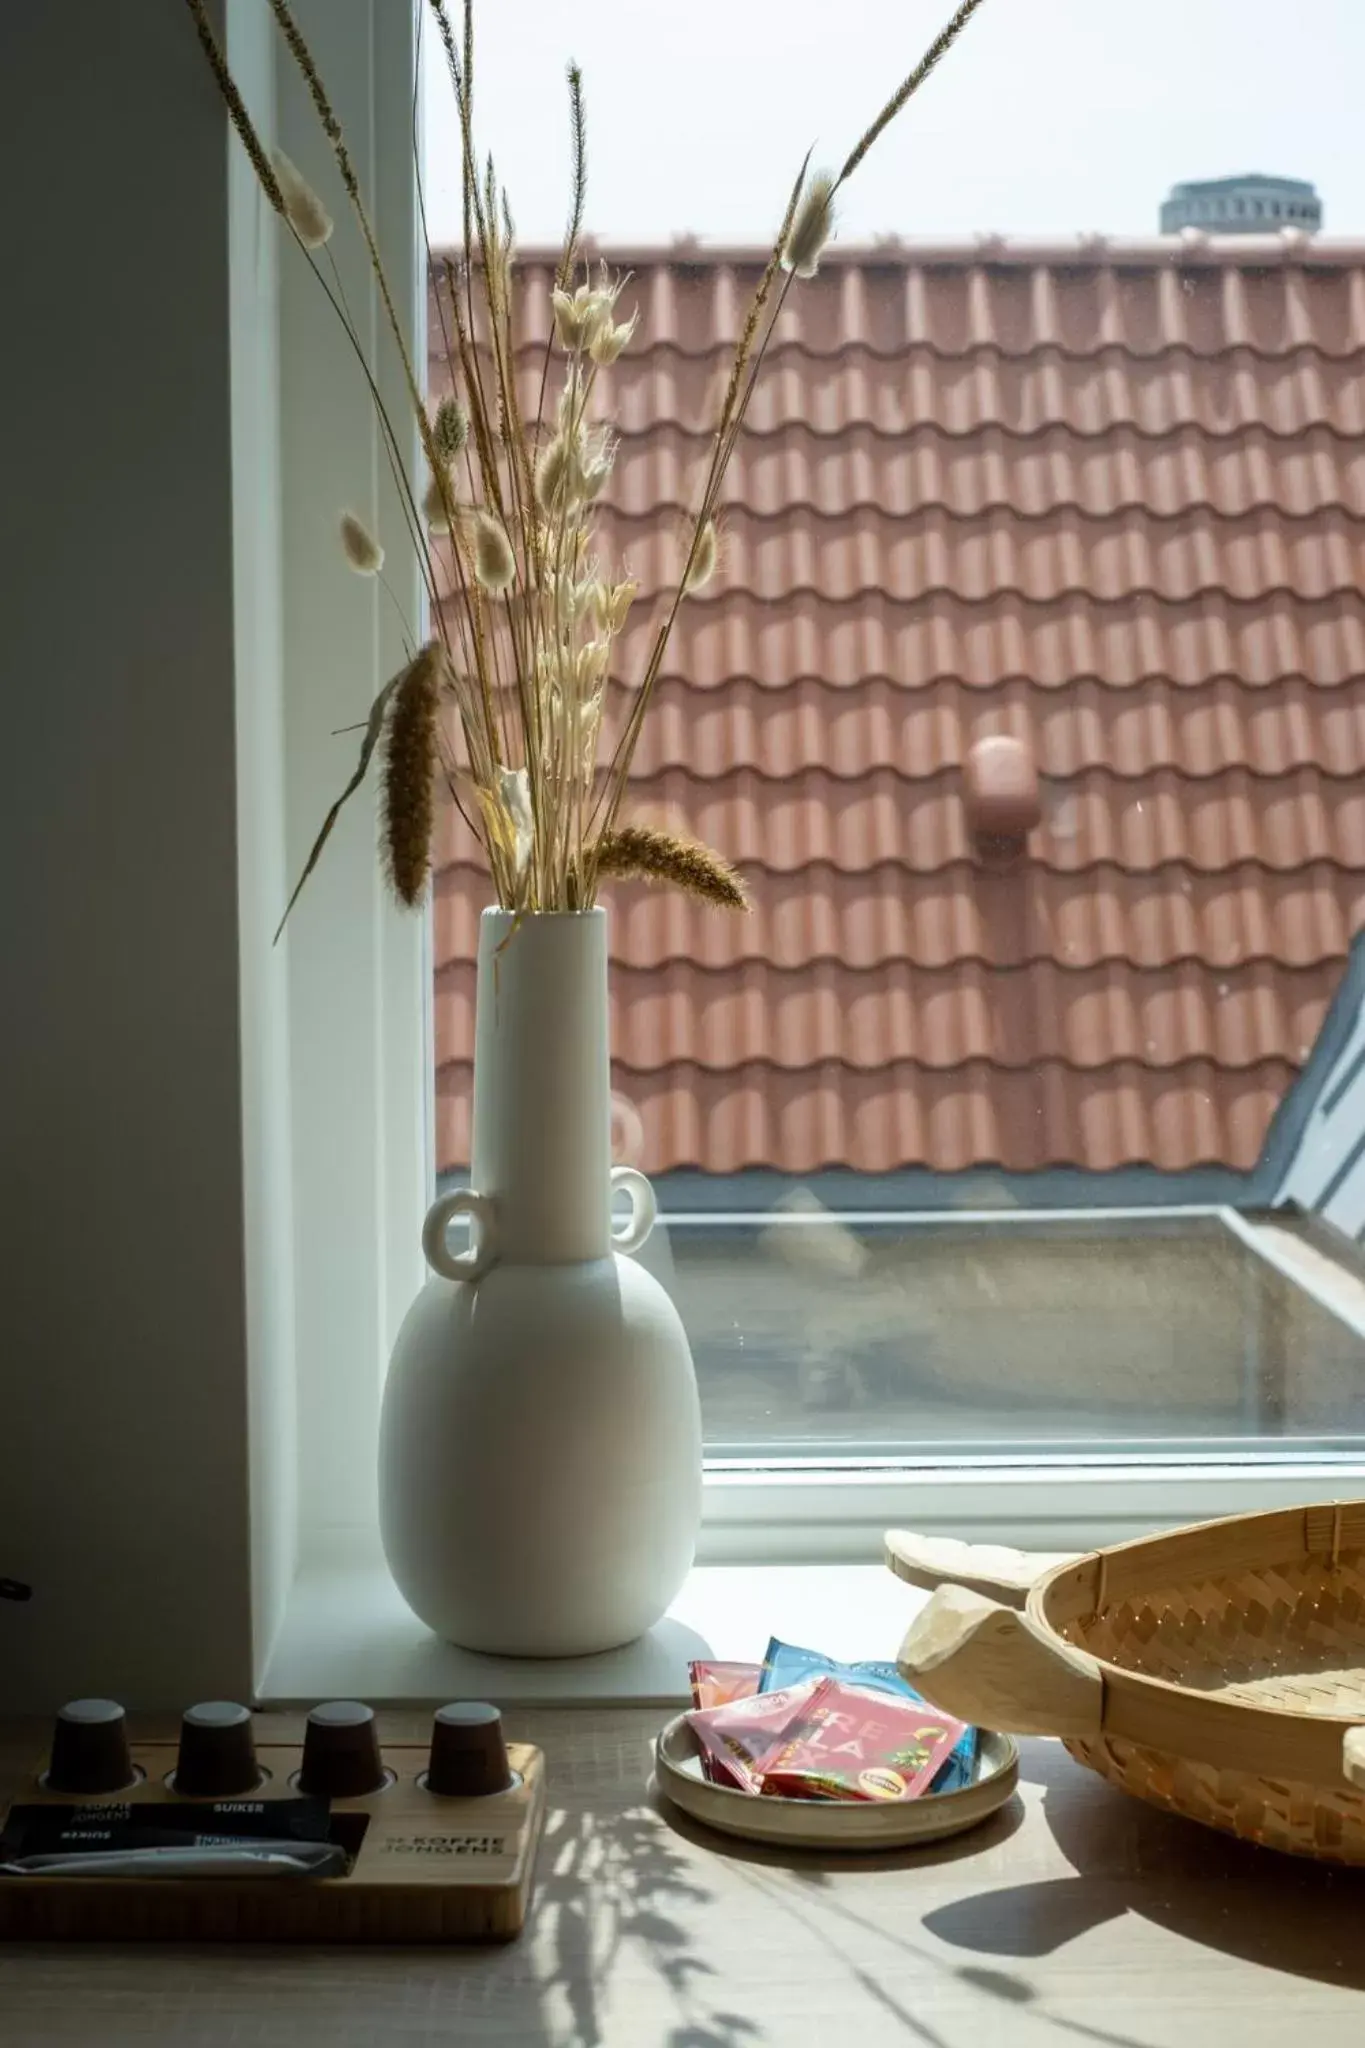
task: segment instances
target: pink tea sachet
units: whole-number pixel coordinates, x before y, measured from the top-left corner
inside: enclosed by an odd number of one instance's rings
[[[756,1763],[754,1771],[762,1795],[837,1800],[911,1800],[925,1792],[966,1731],[964,1723],[934,1707],[825,1678],[785,1731]]]
[[[714,1782],[757,1795],[761,1788],[757,1765],[780,1737],[794,1731],[794,1724],[823,1681],[813,1677],[781,1691],[754,1695],[712,1708],[691,1711],[685,1716],[699,1741],[707,1776]]]

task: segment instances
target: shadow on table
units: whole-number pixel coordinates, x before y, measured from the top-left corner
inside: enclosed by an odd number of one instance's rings
[[[926,1913],[924,1927],[955,1947],[1003,1960],[1046,1957],[1081,1935],[1128,1912],[1223,1954],[1297,1976],[1349,1988],[1365,1988],[1365,1947],[1359,1936],[1365,1913],[1365,1871],[1320,1864],[1234,1840],[1138,1801],[1075,1770],[1074,1778],[1059,1765],[1056,1777],[1048,1771],[1042,1818],[1074,1874],[981,1892]],[[998,1973],[974,1970],[971,1976],[987,1990]]]
[[[686,1922],[714,1897],[649,1806],[643,1803],[626,1811],[561,1808],[550,1813],[540,1851],[535,1912],[540,1942],[548,1944],[554,1989],[566,2005],[574,2048],[593,2048],[604,2038],[598,1989],[608,1983],[619,1955],[633,1951],[632,1968],[642,1955],[669,1990],[677,2022],[661,2040],[661,2048],[757,2048],[767,2037],[759,2024],[727,2008],[726,1987],[700,1949]]]

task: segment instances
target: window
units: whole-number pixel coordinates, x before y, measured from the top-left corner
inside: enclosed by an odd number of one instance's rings
[[[1296,380],[1302,319],[1336,349],[1358,268],[1347,250],[1266,267],[1230,238],[1173,262],[1150,238],[1177,163],[1146,119],[1122,141],[1148,199],[1113,181],[1085,193],[1109,245],[1078,246],[1078,193],[1041,163],[1015,89],[1037,54],[1011,13],[986,7],[934,81],[935,126],[868,168],[817,276],[794,289],[730,474],[719,570],[687,605],[643,740],[634,798],[646,819],[696,832],[738,861],[756,906],[739,921],[633,887],[613,892],[616,1150],[654,1178],[664,1219],[645,1253],[683,1310],[701,1378],[719,1552],[735,1531],[822,1542],[858,1486],[861,1555],[910,1468],[921,1508],[942,1473],[941,1522],[967,1533],[1007,1497],[1006,1539],[1057,1526],[1056,1473],[1074,1473],[1064,1540],[1084,1541],[1095,1520],[1199,1514],[1362,1451],[1353,1394],[1365,1334],[1354,1241],[1365,1220],[1358,927],[1365,871],[1351,799],[1358,676],[1352,591],[1322,587],[1313,537],[1351,533],[1332,378]],[[300,1516],[305,1541],[374,1527],[373,1444],[383,1358],[421,1276],[417,1234],[428,1188],[467,1174],[473,926],[487,887],[468,849],[446,838],[426,931],[375,907],[370,824],[358,811],[290,945],[296,1037]],[[766,95],[759,129],[726,174],[677,180],[621,83],[637,47],[606,0],[584,1],[573,39],[589,82],[595,246],[633,273],[621,299],[640,323],[602,387],[623,439],[603,510],[604,545],[640,579],[637,636],[668,568],[726,345],[757,275],[788,127],[823,99]],[[539,276],[560,232],[565,138],[557,64],[527,65],[499,9],[479,12],[486,133],[511,191],[524,269]],[[358,416],[347,366],[285,266],[293,522],[302,530],[383,463],[336,428]],[[336,724],[337,674],[363,710],[388,607],[360,626],[318,538],[315,578],[330,590],[325,658],[288,664],[317,693],[289,710],[299,840],[336,790],[314,736]],[[402,246],[412,114],[400,63],[372,82],[386,249]],[[977,829],[967,797],[982,742],[1021,744],[1038,817],[1014,835]],[[429,78],[424,195],[436,238],[459,232],[439,72]],[[1207,497],[1212,458],[1234,450],[1266,476],[1255,510]],[[346,76],[349,9],[319,7],[308,28],[329,77]],[[1243,159],[1234,94],[1204,142],[1227,165]],[[1312,503],[1292,491],[1285,464],[1314,447]],[[845,100],[852,129],[867,97],[853,50]],[[1321,408],[1284,429],[1290,385]],[[1143,1495],[1141,1473],[1175,1473],[1178,1491]],[[821,1486],[818,1513],[773,1491]],[[1187,88],[1162,70],[1149,103]],[[336,1122],[337,1088],[366,1111]],[[906,179],[931,146],[938,175]],[[1207,193],[1175,216],[1209,221]],[[286,622],[298,650],[316,621]]]
[[[1173,177],[1255,161],[1246,108],[1283,110],[1273,169],[1330,165],[1333,222],[1359,229],[1353,28],[1295,42],[1237,34],[1251,2],[1152,0],[1130,69],[996,0],[932,83],[932,118],[852,188],[837,244],[780,336],[735,474],[728,551],[680,636],[639,790],[739,858],[760,905],[742,929],[652,899],[618,903],[620,1146],[655,1171],[668,1223],[654,1247],[693,1325],[713,1451],[712,1526],[807,1545],[849,1522],[866,1557],[879,1524],[936,1501],[943,1523],[1015,1537],[1065,1519],[1058,1541],[1239,1502],[1246,1489],[1349,1490],[1316,1461],[1357,1455],[1358,1236],[1365,1221],[1365,1039],[1362,1035],[1359,567],[1339,419],[1359,378],[1357,245],[1326,242],[1250,264],[1235,244],[1151,247],[1158,206]],[[232,153],[232,328],[262,350],[230,390],[233,439],[255,427],[269,457],[237,507],[264,591],[243,643],[276,675],[242,710],[242,901],[216,884],[211,990],[230,1001],[234,908],[241,908],[248,1186],[251,1352],[269,1386],[234,1386],[236,1231],[210,1269],[225,1323],[213,1381],[227,1447],[204,1477],[204,1528],[239,1527],[249,1411],[259,1642],[269,1642],[298,1554],[374,1530],[374,1437],[383,1362],[422,1276],[418,1233],[437,1167],[459,1172],[459,1145],[431,1111],[458,1093],[458,1034],[432,1057],[431,950],[442,1033],[460,899],[444,875],[431,927],[393,914],[375,877],[372,818],[348,811],[285,947],[268,943],[288,878],[353,757],[352,724],[402,650],[390,603],[337,565],[334,508],[372,492],[402,608],[416,609],[384,466],[350,359],[305,271],[283,260],[240,154]],[[626,437],[609,518],[649,581],[704,428],[716,333],[730,332],[796,138],[855,133],[876,77],[809,64],[759,96],[788,14],[733,8],[724,75],[698,86],[685,48],[585,0],[573,28],[595,92],[592,221],[636,267],[640,338],[617,367]],[[403,315],[417,315],[410,10],[355,0],[298,0],[299,17],[342,112]],[[479,7],[524,249],[556,235],[562,189],[538,141],[557,136],[559,11]],[[197,1680],[160,1678],[179,1562],[125,1547],[100,1638],[163,1698],[218,1686],[223,1644],[201,1633]],[[228,52],[261,121],[346,218],[325,151],[257,0],[230,0]],[[186,91],[194,45],[182,10],[109,66],[134,111],[173,94],[201,195],[223,162]],[[1040,818],[1020,837],[967,830],[966,758],[981,739],[1030,743]],[[188,1554],[238,1642],[249,1608],[245,1544]],[[33,1706],[77,1688],[60,1624],[45,1637]],[[333,251],[362,332],[379,328],[362,261],[344,230]],[[86,1431],[67,1476],[97,1521],[100,1431]],[[228,410],[222,353],[204,367],[217,471]],[[62,1603],[74,1552],[51,1537],[55,1573],[6,1559]],[[214,1019],[216,1117],[234,1120],[228,1036]],[[901,24],[837,56],[881,66]],[[231,821],[227,748],[211,793],[220,834]],[[20,1445],[49,1442],[37,1396],[21,1414]],[[1174,39],[1223,38],[1173,75]],[[154,270],[155,208],[132,239]],[[1198,187],[1180,217],[1208,220]]]
[[[976,93],[999,114],[1021,31],[985,12],[935,83],[937,175],[907,198],[893,140],[817,275],[793,295],[727,482],[723,563],[711,587],[685,604],[636,765],[638,815],[715,841],[744,869],[755,909],[733,923],[633,885],[612,891],[617,1152],[655,1177],[665,1219],[647,1256],[674,1292],[692,1336],[716,1458],[938,1457],[1008,1451],[1182,1454],[1360,1447],[1356,1386],[1365,1355],[1350,1237],[1365,1215],[1353,1194],[1328,1285],[1304,1289],[1316,1227],[1265,1217],[1304,1162],[1357,966],[1349,932],[1365,893],[1365,845],[1343,814],[1334,723],[1362,686],[1324,629],[1352,600],[1248,564],[1241,521],[1204,481],[1229,441],[1269,468],[1256,523],[1296,559],[1304,518],[1281,463],[1286,291],[1331,335],[1350,269],[1305,276],[1251,267],[1231,244],[1172,301],[1159,259],[1078,258],[1031,136],[1008,123],[964,160]],[[597,252],[625,269],[638,332],[598,391],[623,440],[600,520],[604,548],[642,584],[611,697],[619,717],[705,442],[712,375],[761,269],[775,115],[725,183],[670,181],[665,150],[646,174],[612,182],[637,121],[608,88],[593,105]],[[453,1184],[468,1171],[474,920],[487,891],[464,840],[452,835],[435,898],[438,1171]],[[548,103],[515,189],[527,290],[545,296],[561,198],[563,130]],[[977,748],[1015,743],[1037,784],[1037,815],[1008,844],[974,831],[966,796]],[[441,80],[428,92],[429,198],[445,233],[459,233]],[[511,28],[484,25],[488,139],[523,85]],[[1333,530],[1348,483],[1324,412],[1313,523]],[[1286,808],[1331,834],[1345,866],[1329,883],[1285,839]],[[614,78],[615,0],[582,9],[575,45]],[[974,257],[966,228],[983,220],[1022,235],[1053,219],[1055,244]],[[1233,417],[1222,411],[1220,351],[1242,348],[1241,319],[1258,335]],[[1284,217],[1281,203],[1220,194],[1204,202],[1216,220]],[[1156,201],[1168,164],[1149,127],[1129,138]],[[868,76],[863,44],[839,55],[840,93]],[[1267,735],[1271,699],[1293,701],[1297,737]],[[1209,144],[1236,159],[1239,116],[1229,110]],[[1309,904],[1324,940],[1305,957],[1297,906]],[[1122,195],[1102,180],[1096,191],[1122,231]],[[703,87],[679,54],[677,103]],[[1161,102],[1188,88],[1162,71]]]

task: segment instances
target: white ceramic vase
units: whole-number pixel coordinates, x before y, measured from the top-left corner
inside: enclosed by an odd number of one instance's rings
[[[437,1200],[427,1217],[422,1240],[431,1275],[400,1329],[386,1385],[381,1420],[380,1505],[383,1546],[396,1583],[415,1613],[439,1635],[470,1650],[528,1656],[575,1656],[631,1642],[663,1615],[692,1563],[701,1505],[701,1428],[694,1367],[679,1315],[660,1284],[629,1257],[647,1238],[656,1214],[651,1184],[631,1167],[611,1168],[606,911],[526,915],[484,911],[478,956],[471,1187]],[[447,1227],[457,1214],[470,1216],[469,1248],[452,1252]],[[630,1220],[613,1228],[613,1194],[624,1188],[632,1200]]]

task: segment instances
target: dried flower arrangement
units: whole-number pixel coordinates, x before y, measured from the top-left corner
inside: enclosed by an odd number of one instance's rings
[[[800,170],[737,342],[671,596],[665,599],[627,712],[608,752],[603,710],[617,642],[637,591],[628,573],[607,567],[594,547],[594,508],[616,460],[615,434],[592,410],[597,373],[629,345],[639,316],[617,317],[625,277],[592,273],[580,250],[587,176],[582,77],[568,67],[573,153],[569,222],[552,289],[552,325],[531,414],[515,369],[519,290],[508,196],[474,142],[472,0],[463,0],[459,41],[444,0],[430,0],[455,98],[462,156],[463,242],[458,255],[429,254],[451,391],[432,411],[425,402],[338,119],[287,0],[268,1],[328,138],[401,362],[426,472],[415,480],[338,286],[317,259],[334,232],[326,206],[284,154],[262,146],[199,0],[186,0],[209,64],[267,199],[293,234],[347,331],[375,409],[436,630],[373,700],[354,774],[326,816],[285,913],[287,918],[345,805],[382,746],[384,843],[388,876],[400,901],[414,907],[426,896],[439,782],[483,846],[500,904],[522,913],[589,908],[603,877],[644,877],[725,907],[746,907],[745,888],[729,863],[709,848],[621,817],[636,745],[681,604],[714,575],[720,547],[717,513],[722,483],[778,318],[795,280],[813,277],[834,228],[836,195],[889,123],[924,82],[982,2],[964,0],[834,174]],[[382,575],[384,549],[354,512],[341,515],[340,548],[356,574]]]

